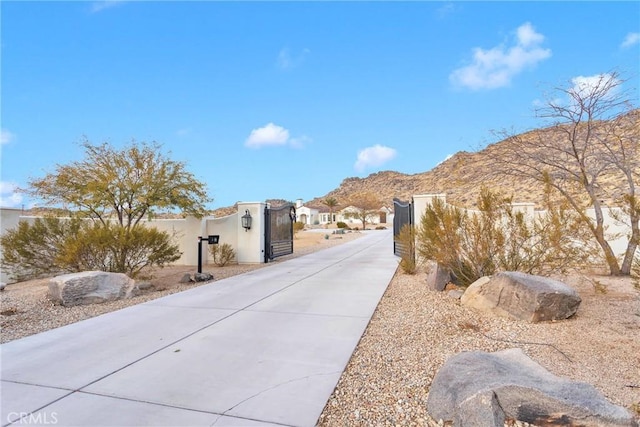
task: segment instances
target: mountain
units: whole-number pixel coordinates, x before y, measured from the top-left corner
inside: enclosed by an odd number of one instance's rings
[[[445,193],[448,202],[460,206],[471,208],[475,206],[477,198],[483,186],[507,196],[512,196],[514,202],[533,202],[538,207],[542,206],[544,198],[543,185],[532,179],[503,176],[496,174],[492,159],[507,152],[512,141],[505,139],[476,152],[459,152],[428,171],[415,174],[406,174],[394,171],[385,171],[374,173],[364,178],[353,177],[345,178],[339,187],[322,196],[303,202],[307,206],[326,211],[323,200],[333,196],[343,208],[347,204],[352,195],[365,192],[371,192],[379,195],[382,203],[391,208],[394,198],[406,201],[416,194]],[[609,194],[605,201],[610,204],[622,194],[621,176],[610,172],[602,175],[600,182],[604,193]],[[629,112],[626,131],[634,133],[637,142],[640,134],[640,108]],[[545,129],[538,129],[518,135],[519,138],[538,138]],[[229,214],[236,211],[233,207],[217,209],[213,215]],[[271,202],[275,206],[280,205],[274,201],[287,202],[278,199]],[[640,155],[636,145],[635,156]],[[640,164],[640,158],[633,160]]]
[[[507,177],[496,174],[492,159],[503,155],[508,151],[511,141],[507,139],[490,145],[477,152],[459,152],[429,171],[416,174],[405,174],[393,171],[378,172],[363,178],[352,177],[344,179],[339,187],[322,196],[306,202],[305,205],[326,209],[322,201],[329,197],[335,197],[340,204],[346,204],[353,193],[372,192],[378,195],[386,206],[392,207],[393,199],[397,198],[406,201],[416,194],[445,193],[449,203],[470,208],[474,207],[480,191],[483,186],[507,196],[512,196],[514,202],[533,202],[539,208],[544,202],[544,188],[540,183],[532,179],[511,176]],[[624,177],[614,171],[609,171],[601,176],[599,180],[602,190],[605,203],[612,204],[614,200],[622,196],[623,187],[621,183]],[[640,164],[640,152],[638,148],[640,131],[640,108],[627,113],[624,131],[634,134],[636,149],[631,151],[636,164]],[[523,139],[540,137],[544,129],[538,129],[516,136]]]

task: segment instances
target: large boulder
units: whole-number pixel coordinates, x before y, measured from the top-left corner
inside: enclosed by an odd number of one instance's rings
[[[135,281],[122,273],[113,273],[98,271],[87,271],[85,272],[75,273],[58,276],[51,279],[49,283],[49,297],[55,302],[65,306],[71,306],[101,303],[114,300],[130,298],[133,294],[135,289]]]
[[[534,322],[556,320],[563,320],[575,314],[581,302],[581,298],[574,289],[563,283],[549,278],[517,272],[503,272],[489,278],[481,278],[469,286],[461,298],[461,303],[466,306],[503,316]]]
[[[455,426],[503,427],[506,419],[522,421],[536,425],[555,426],[638,426],[632,416],[625,408],[610,403],[590,384],[572,381],[552,374],[516,348],[492,353],[476,351],[460,353],[450,358],[437,373],[431,386],[427,400],[427,411],[433,419],[453,422]]]

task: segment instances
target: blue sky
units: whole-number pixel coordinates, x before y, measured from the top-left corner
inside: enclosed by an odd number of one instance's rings
[[[208,185],[214,208],[231,205],[237,201],[261,201],[271,198],[310,200],[337,188],[343,179],[388,170],[410,174],[428,171],[457,151],[473,151],[494,141],[490,130],[510,129],[523,131],[540,126],[532,111],[551,87],[589,79],[616,69],[626,76],[637,94],[640,72],[640,2],[172,2],[122,1],[100,2],[0,2],[1,23],[1,153],[0,204],[5,207],[29,207],[38,202],[15,192],[30,179],[54,171],[54,166],[83,158],[78,142],[85,137],[96,144],[107,141],[118,147],[133,141],[158,141],[173,159],[186,162],[189,170]]]

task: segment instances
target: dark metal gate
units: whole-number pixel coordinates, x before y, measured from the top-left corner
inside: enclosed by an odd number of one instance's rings
[[[407,242],[400,239],[400,233],[403,227],[407,225],[413,229],[414,225],[414,206],[412,201],[407,202],[403,202],[396,198],[394,198],[394,216],[393,223],[394,245],[394,254],[401,257],[409,256],[410,258],[415,260],[415,245]]]
[[[293,238],[294,234],[293,225],[296,219],[296,211],[295,206],[288,204],[277,208],[265,207],[265,252],[264,262],[266,263],[275,258],[293,253]]]

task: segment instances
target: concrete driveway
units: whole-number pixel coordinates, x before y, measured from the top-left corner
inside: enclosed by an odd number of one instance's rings
[[[395,272],[399,260],[393,255],[391,230],[376,230],[348,243],[192,289],[2,345],[1,351],[1,425],[114,426],[314,426]]]

